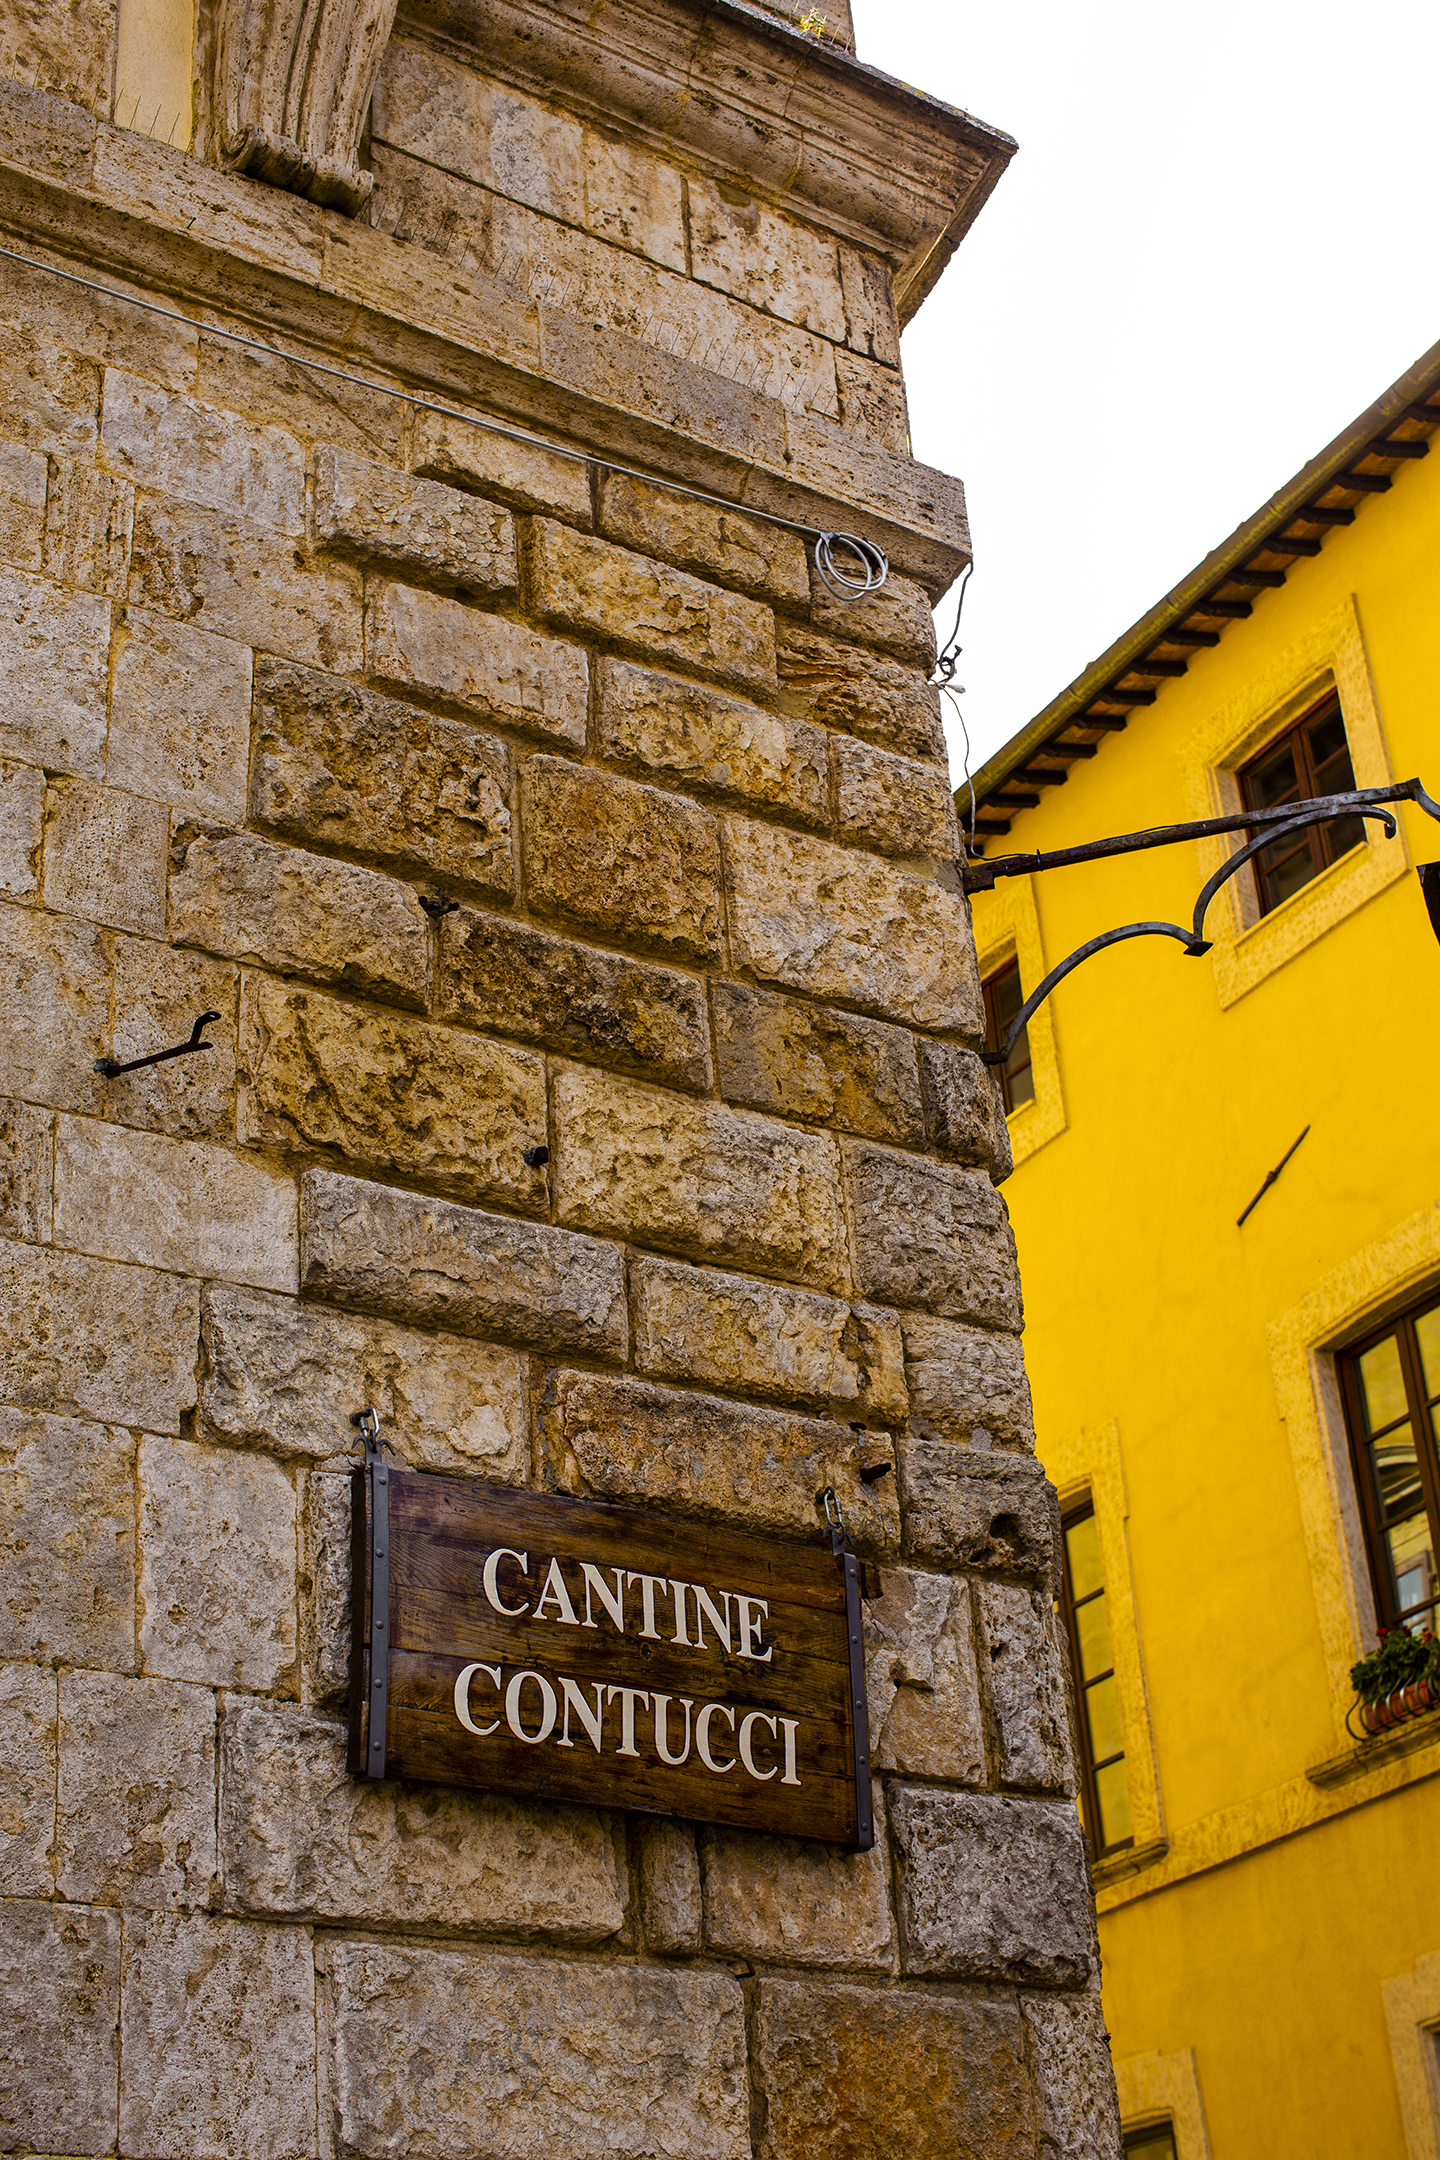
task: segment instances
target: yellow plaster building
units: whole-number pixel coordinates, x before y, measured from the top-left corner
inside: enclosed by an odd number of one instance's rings
[[[1440,1710],[1359,1745],[1347,1727],[1351,1667],[1386,1621],[1433,1624],[1440,1533],[1434,1399],[1440,1395],[1440,1159],[1434,1112],[1440,1053],[1440,956],[1414,867],[1440,856],[1440,828],[1407,805],[1394,840],[1373,824],[1273,848],[1219,892],[1201,959],[1158,937],[1100,952],[1057,987],[1008,1061],[1015,1173],[1006,1187],[1027,1288],[1027,1349],[1042,1457],[1061,1494],[1109,2026],[1130,2152],[1180,2160],[1436,2160],[1440,2153]],[[1440,793],[1440,458],[1424,454],[1440,415],[1439,345],[975,776],[975,837],[985,860],[1418,775]],[[1143,918],[1189,922],[1197,891],[1237,842],[1213,839],[1000,881],[973,904],[994,1026],[1061,960],[1097,933]]]

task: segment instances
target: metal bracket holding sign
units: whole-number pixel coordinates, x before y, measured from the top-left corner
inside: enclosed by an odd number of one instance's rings
[[[387,1466],[374,1411],[360,1414],[366,1462],[352,1474],[354,1584],[349,1770],[367,1779],[411,1779],[710,1821],[867,1850],[873,1845],[860,1569],[832,1491],[827,1494],[825,1545],[788,1544],[721,1527]]]

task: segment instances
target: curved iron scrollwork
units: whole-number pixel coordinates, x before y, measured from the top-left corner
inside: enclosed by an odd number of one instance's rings
[[[1388,839],[1396,836],[1397,820],[1386,804],[1409,800],[1440,823],[1440,808],[1417,778],[1382,789],[1357,790],[1275,810],[1251,812],[1152,829],[1053,852],[967,863],[963,877],[967,892],[992,889],[998,879],[1229,832],[1260,828],[1206,883],[1197,898],[1190,928],[1159,920],[1130,923],[1089,940],[1050,971],[1017,1011],[999,1048],[982,1050],[979,1055],[990,1067],[1004,1064],[1033,1014],[1065,977],[1099,951],[1130,939],[1155,935],[1177,939],[1188,957],[1201,957],[1212,948],[1204,935],[1205,915],[1220,889],[1263,849],[1286,835],[1317,824],[1354,816],[1380,822]],[[1422,886],[1439,937],[1440,925],[1431,895],[1440,878],[1426,879],[1439,865],[1423,865],[1420,870]]]

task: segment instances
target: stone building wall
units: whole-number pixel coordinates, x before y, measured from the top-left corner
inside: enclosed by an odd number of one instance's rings
[[[0,2151],[155,2160],[287,2160],[311,2155],[703,2160],[1112,2156],[1117,2144],[1053,1599],[1056,1513],[1033,1453],[999,1111],[975,1049],[983,1023],[935,695],[929,603],[965,557],[959,490],[907,456],[893,285],[922,289],[981,153],[951,119],[740,7],[704,19],[790,179],[757,190],[724,98],[659,130],[652,85],[624,100],[590,47],[503,44],[499,7],[399,27],[369,132],[370,204],[356,221],[130,134],[45,91],[0,81],[0,242],[51,268],[0,267],[0,1988]],[[832,1484],[884,1591],[866,1610],[878,1844],[866,1855],[653,1819],[347,1778],[350,1416],[370,1402],[406,1464],[818,1539],[817,1491]],[[873,155],[888,99],[935,171],[899,155],[867,250],[855,194],[824,225],[781,136],[803,99],[834,102],[831,148]],[[798,533],[604,469],[605,456],[888,546],[898,567],[882,595],[845,606],[818,584]],[[227,326],[448,405],[465,401],[595,455],[587,464],[225,342]],[[209,1009],[211,1050],[110,1081],[94,1070],[181,1040]],[[60,269],[157,301],[181,323],[63,281]]]

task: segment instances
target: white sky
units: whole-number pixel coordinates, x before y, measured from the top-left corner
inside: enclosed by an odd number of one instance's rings
[[[1207,0],[1200,7],[1100,0],[1085,8],[1055,0],[854,0],[859,56],[1015,135],[1021,149],[903,342],[915,455],[965,479],[976,555],[958,674],[977,766],[1440,337],[1440,10],[1433,1]],[[950,728],[952,771],[961,774],[959,729]]]

